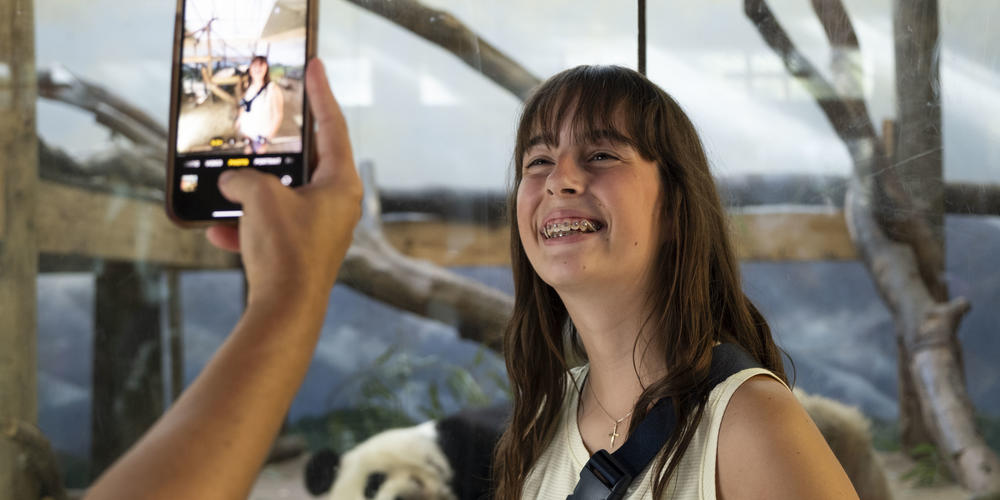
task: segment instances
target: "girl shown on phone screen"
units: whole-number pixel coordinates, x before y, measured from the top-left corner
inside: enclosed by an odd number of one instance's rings
[[[245,143],[244,154],[259,154],[266,153],[270,142],[275,136],[282,123],[283,117],[284,100],[280,87],[271,81],[268,60],[263,56],[255,56],[248,69],[248,77],[242,88],[243,95],[238,104],[237,128]]]

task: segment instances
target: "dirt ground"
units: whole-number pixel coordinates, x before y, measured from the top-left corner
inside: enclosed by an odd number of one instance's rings
[[[915,487],[900,478],[913,468],[913,461],[901,452],[894,452],[890,453],[878,453],[886,472],[895,500],[965,500],[971,497],[970,493],[954,483],[929,487]]]
[[[303,476],[303,472],[309,456],[304,454],[296,458],[265,466],[260,475],[248,500],[313,500],[314,498],[305,490]]]
[[[310,500],[314,498],[305,489],[303,483],[303,470],[307,459],[305,455],[280,463],[266,466],[259,477],[249,500]],[[970,498],[970,493],[955,484],[917,488],[899,479],[913,467],[912,461],[901,453],[878,453],[886,471],[895,500],[964,500]]]

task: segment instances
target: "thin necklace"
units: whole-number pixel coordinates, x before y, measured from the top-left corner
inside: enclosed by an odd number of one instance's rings
[[[616,419],[603,407],[591,385],[587,385],[600,409],[614,422],[612,431],[608,435],[610,438],[609,450],[614,448],[614,441],[621,435],[617,432],[619,426],[624,420],[632,415],[634,408],[622,417],[618,419]]]

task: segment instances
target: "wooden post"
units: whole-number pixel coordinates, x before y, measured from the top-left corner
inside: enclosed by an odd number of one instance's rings
[[[168,331],[169,345],[171,401],[177,401],[184,387],[184,359],[183,336],[183,320],[181,286],[180,281],[181,271],[175,268],[166,270],[167,284],[168,316]]]
[[[105,261],[97,274],[96,284],[92,414],[91,477],[96,478],[135,442],[155,421],[162,413],[164,406],[162,369],[161,308],[162,297],[161,268],[152,264],[118,261]]]
[[[0,319],[0,423],[25,422],[33,424],[37,421],[36,338],[36,284],[38,257],[34,219],[38,164],[35,107],[37,88],[34,57],[33,4],[32,0],[0,0],[0,153],[3,159],[0,163]],[[5,434],[0,434],[0,496],[8,498],[37,498],[39,491],[37,479],[26,469],[23,450]]]

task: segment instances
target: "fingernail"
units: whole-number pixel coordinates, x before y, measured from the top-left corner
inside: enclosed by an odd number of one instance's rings
[[[222,172],[219,177],[218,183],[220,186],[224,184],[230,180],[234,174],[234,172],[229,170]]]

